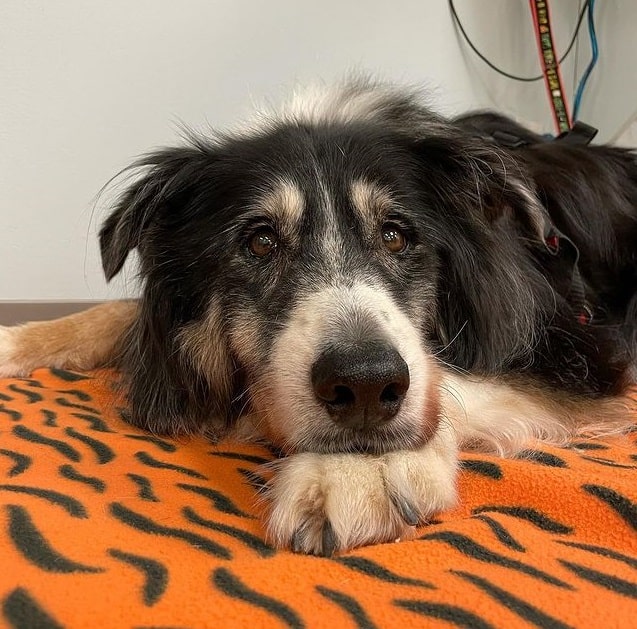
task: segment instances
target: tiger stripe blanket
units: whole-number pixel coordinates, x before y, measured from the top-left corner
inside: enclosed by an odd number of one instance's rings
[[[474,454],[463,455],[459,506],[418,529],[414,540],[362,548],[326,559],[275,550],[266,540],[261,522],[264,507],[255,497],[268,478],[267,463],[278,455],[264,446],[225,442],[214,445],[204,439],[176,440],[151,436],[126,424],[106,372],[79,374],[61,370],[37,370],[32,377],[0,380],[0,626],[20,629],[74,627],[163,629],[291,627],[295,628],[466,627],[478,629],[521,627],[563,628],[574,627],[629,627],[637,625],[637,433],[600,440],[579,440],[564,448],[532,447],[513,460]]]

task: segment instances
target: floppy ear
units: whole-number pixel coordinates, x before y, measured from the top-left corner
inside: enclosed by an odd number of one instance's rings
[[[541,308],[552,299],[542,299],[550,290],[525,244],[529,240],[541,242],[543,226],[542,209],[532,189],[528,187],[511,158],[494,147],[466,136],[451,133],[450,137],[428,138],[417,142],[417,150],[422,166],[422,188],[426,193],[425,203],[434,211],[442,232],[435,237],[441,260],[438,300],[438,339],[441,358],[456,366],[478,372],[493,373],[527,359],[534,342],[538,322],[545,316]]]
[[[215,315],[219,308],[209,303],[209,297],[197,282],[188,283],[188,266],[181,258],[183,243],[175,234],[176,230],[186,232],[203,185],[207,191],[212,189],[215,156],[211,148],[187,147],[160,151],[146,157],[133,166],[146,168],[145,173],[124,192],[99,234],[105,275],[109,280],[120,271],[130,251],[135,248],[139,249],[143,284],[138,317],[123,342],[119,363],[124,374],[131,422],[151,432],[167,434],[196,433],[204,429],[223,432],[230,413],[234,369],[227,345],[222,318]]]
[[[145,170],[144,175],[132,184],[120,197],[114,209],[101,228],[99,236],[103,269],[107,280],[111,280],[121,269],[130,251],[143,243],[143,238],[154,221],[162,215],[171,212],[179,212],[205,167],[210,165],[213,154],[197,147],[178,147],[158,151],[150,154],[137,161],[124,171],[141,169]]]

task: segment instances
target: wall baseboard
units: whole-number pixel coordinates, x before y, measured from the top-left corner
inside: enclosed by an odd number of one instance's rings
[[[102,300],[96,301],[83,300],[74,302],[66,301],[0,301],[0,325],[14,325],[30,321],[54,319],[81,311],[103,302]]]

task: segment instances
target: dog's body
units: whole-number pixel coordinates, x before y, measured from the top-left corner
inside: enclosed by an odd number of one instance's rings
[[[256,129],[215,140],[196,139],[188,147],[160,151],[143,160],[144,173],[126,192],[100,232],[104,265],[109,280],[120,270],[131,248],[139,249],[144,284],[141,300],[108,304],[60,321],[0,330],[0,375],[18,375],[42,365],[88,368],[115,362],[125,373],[132,422],[156,433],[262,434],[285,451],[269,490],[268,532],[278,545],[318,554],[408,535],[415,524],[454,503],[458,447],[482,448],[509,455],[535,438],[561,444],[574,434],[616,432],[631,425],[629,388],[637,343],[637,161],[630,151],[546,141],[502,118],[481,114],[449,122],[431,113],[410,93],[359,80],[293,105]],[[523,139],[518,148],[497,145],[493,127]]]

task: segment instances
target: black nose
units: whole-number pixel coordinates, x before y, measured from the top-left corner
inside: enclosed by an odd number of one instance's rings
[[[312,367],[311,379],[314,391],[318,400],[325,405],[333,420],[343,426],[359,430],[371,428],[380,425],[395,416],[399,409],[410,384],[408,366],[397,351],[388,343],[377,341],[330,348],[322,352]]]

